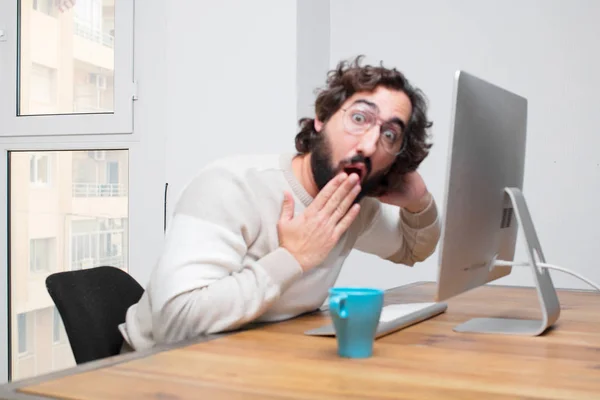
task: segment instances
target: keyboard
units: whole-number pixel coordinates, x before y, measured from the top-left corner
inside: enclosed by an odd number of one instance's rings
[[[447,308],[447,303],[441,302],[423,302],[419,303],[408,303],[385,305],[382,310],[375,337],[378,338],[426,320],[445,312]],[[335,330],[333,324],[329,324],[306,331],[305,334],[315,336],[330,336],[335,337]]]

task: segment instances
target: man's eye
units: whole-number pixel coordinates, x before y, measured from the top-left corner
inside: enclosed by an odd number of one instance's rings
[[[388,130],[390,129],[383,131],[382,135],[385,140],[390,143],[395,143],[396,140],[398,136],[393,130]]]
[[[367,118],[364,114],[356,112],[352,114],[352,121],[357,124],[363,124],[367,122]]]

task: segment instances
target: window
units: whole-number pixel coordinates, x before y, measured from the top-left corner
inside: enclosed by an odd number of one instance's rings
[[[78,152],[73,154],[73,197],[122,197],[127,196],[127,178],[125,173],[121,176],[122,171],[127,171],[127,157],[122,156],[127,152],[111,151],[90,151],[86,152]]]
[[[91,31],[95,33],[100,33],[101,36],[103,21],[111,17],[111,16],[108,12],[106,16],[103,16],[102,4],[102,0],[79,0],[75,6],[75,23],[86,27]],[[112,16],[112,20],[114,20],[114,13]]]
[[[129,271],[129,200],[128,196],[129,150],[65,150],[48,152],[9,151],[9,176],[10,256],[9,260],[10,276],[11,314],[17,330],[12,330],[11,379],[19,379],[73,366],[74,360],[69,346],[59,346],[65,342],[61,320],[44,286],[44,280],[48,273],[97,267],[101,265],[109,265]],[[30,184],[33,176],[36,182],[44,180],[47,163],[41,160],[53,160],[52,187],[41,190]],[[25,309],[28,321],[22,317]]]
[[[61,316],[56,307],[53,307],[53,344],[63,344],[67,342],[66,334],[62,320]]]
[[[119,168],[118,163],[112,161],[107,163],[107,178],[108,184],[114,185],[118,185],[119,183]]]
[[[19,355],[27,354],[28,350],[28,337],[27,322],[27,318],[26,314],[18,314],[17,319],[18,343],[18,351]]]
[[[62,1],[61,14],[65,15],[60,19],[45,20],[33,14],[22,14],[21,18],[29,18],[29,29],[20,32],[22,40],[28,43],[27,51],[22,54],[19,62],[20,74],[19,91],[19,115],[56,114],[99,112],[114,112],[114,82],[113,78],[115,69],[114,36],[103,34],[103,20],[114,20],[114,1],[108,2],[104,8],[101,0],[80,0],[76,2]],[[69,23],[73,24],[73,34],[65,36],[62,32],[63,26]],[[57,68],[66,75],[61,81],[57,87],[56,72]],[[49,103],[51,106],[40,107],[39,102]],[[75,13],[71,9],[73,2],[75,6]],[[52,3],[46,7],[54,8]]]
[[[0,15],[20,15],[17,21],[6,21],[7,40],[0,48],[0,91],[16,92],[16,96],[0,96],[0,136],[20,136],[38,132],[42,135],[95,134],[117,134],[133,132],[133,102],[136,94],[133,73],[133,1],[95,0],[14,0],[0,3]]]
[[[57,12],[57,8],[54,3],[54,0],[32,0],[33,11],[34,10],[40,12],[49,16],[56,16]]]
[[[123,269],[126,265],[127,231],[127,224],[125,219],[88,219],[82,220],[72,221],[71,230],[71,269],[76,270],[108,265]]]
[[[34,273],[48,273],[54,270],[54,267],[56,259],[56,238],[42,238],[40,239],[30,239],[30,271]]]
[[[155,2],[129,0],[0,0],[0,112],[0,187],[4,188],[0,201],[0,258],[0,325],[12,328],[0,330],[0,353],[5,359],[0,364],[0,383],[39,375],[76,365],[68,341],[59,341],[58,317],[45,287],[46,274],[102,264],[114,265],[132,274],[144,286],[151,273],[146,266],[155,261],[164,237],[165,214],[163,180],[166,175],[162,120],[156,112],[164,96],[157,96],[144,103],[135,103],[134,73],[141,73],[151,92],[165,88],[152,79],[167,72],[164,65],[154,63],[157,46],[139,46],[134,53],[148,62],[133,68],[133,36],[135,20],[141,21],[139,37],[157,36],[152,41],[165,37],[161,8]],[[135,104],[137,120],[146,126],[133,136],[133,108]],[[134,21],[134,4],[139,10]],[[88,226],[77,226],[87,220]]]
[[[33,63],[31,68],[30,87],[30,94],[28,108],[33,113],[55,113],[57,110],[57,87],[56,69],[47,67],[39,64]]]
[[[36,154],[30,154],[30,183],[34,185],[42,186],[46,186],[50,184],[51,180],[52,158],[53,153],[40,153]]]

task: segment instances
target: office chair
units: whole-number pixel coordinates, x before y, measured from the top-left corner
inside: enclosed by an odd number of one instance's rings
[[[48,276],[46,280],[46,287],[62,319],[65,329],[76,363],[79,364],[119,354],[123,343],[123,339],[118,329],[118,325],[124,321],[127,309],[139,300],[144,291],[137,281],[125,272],[117,268],[109,266],[103,266],[95,268],[55,273]]]

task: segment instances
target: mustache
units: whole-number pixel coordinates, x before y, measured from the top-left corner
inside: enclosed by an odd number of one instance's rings
[[[346,165],[350,165],[360,163],[364,164],[366,171],[366,176],[370,176],[372,168],[372,163],[370,158],[366,157],[361,154],[357,154],[349,159],[344,160],[340,162],[340,170],[344,168]]]

